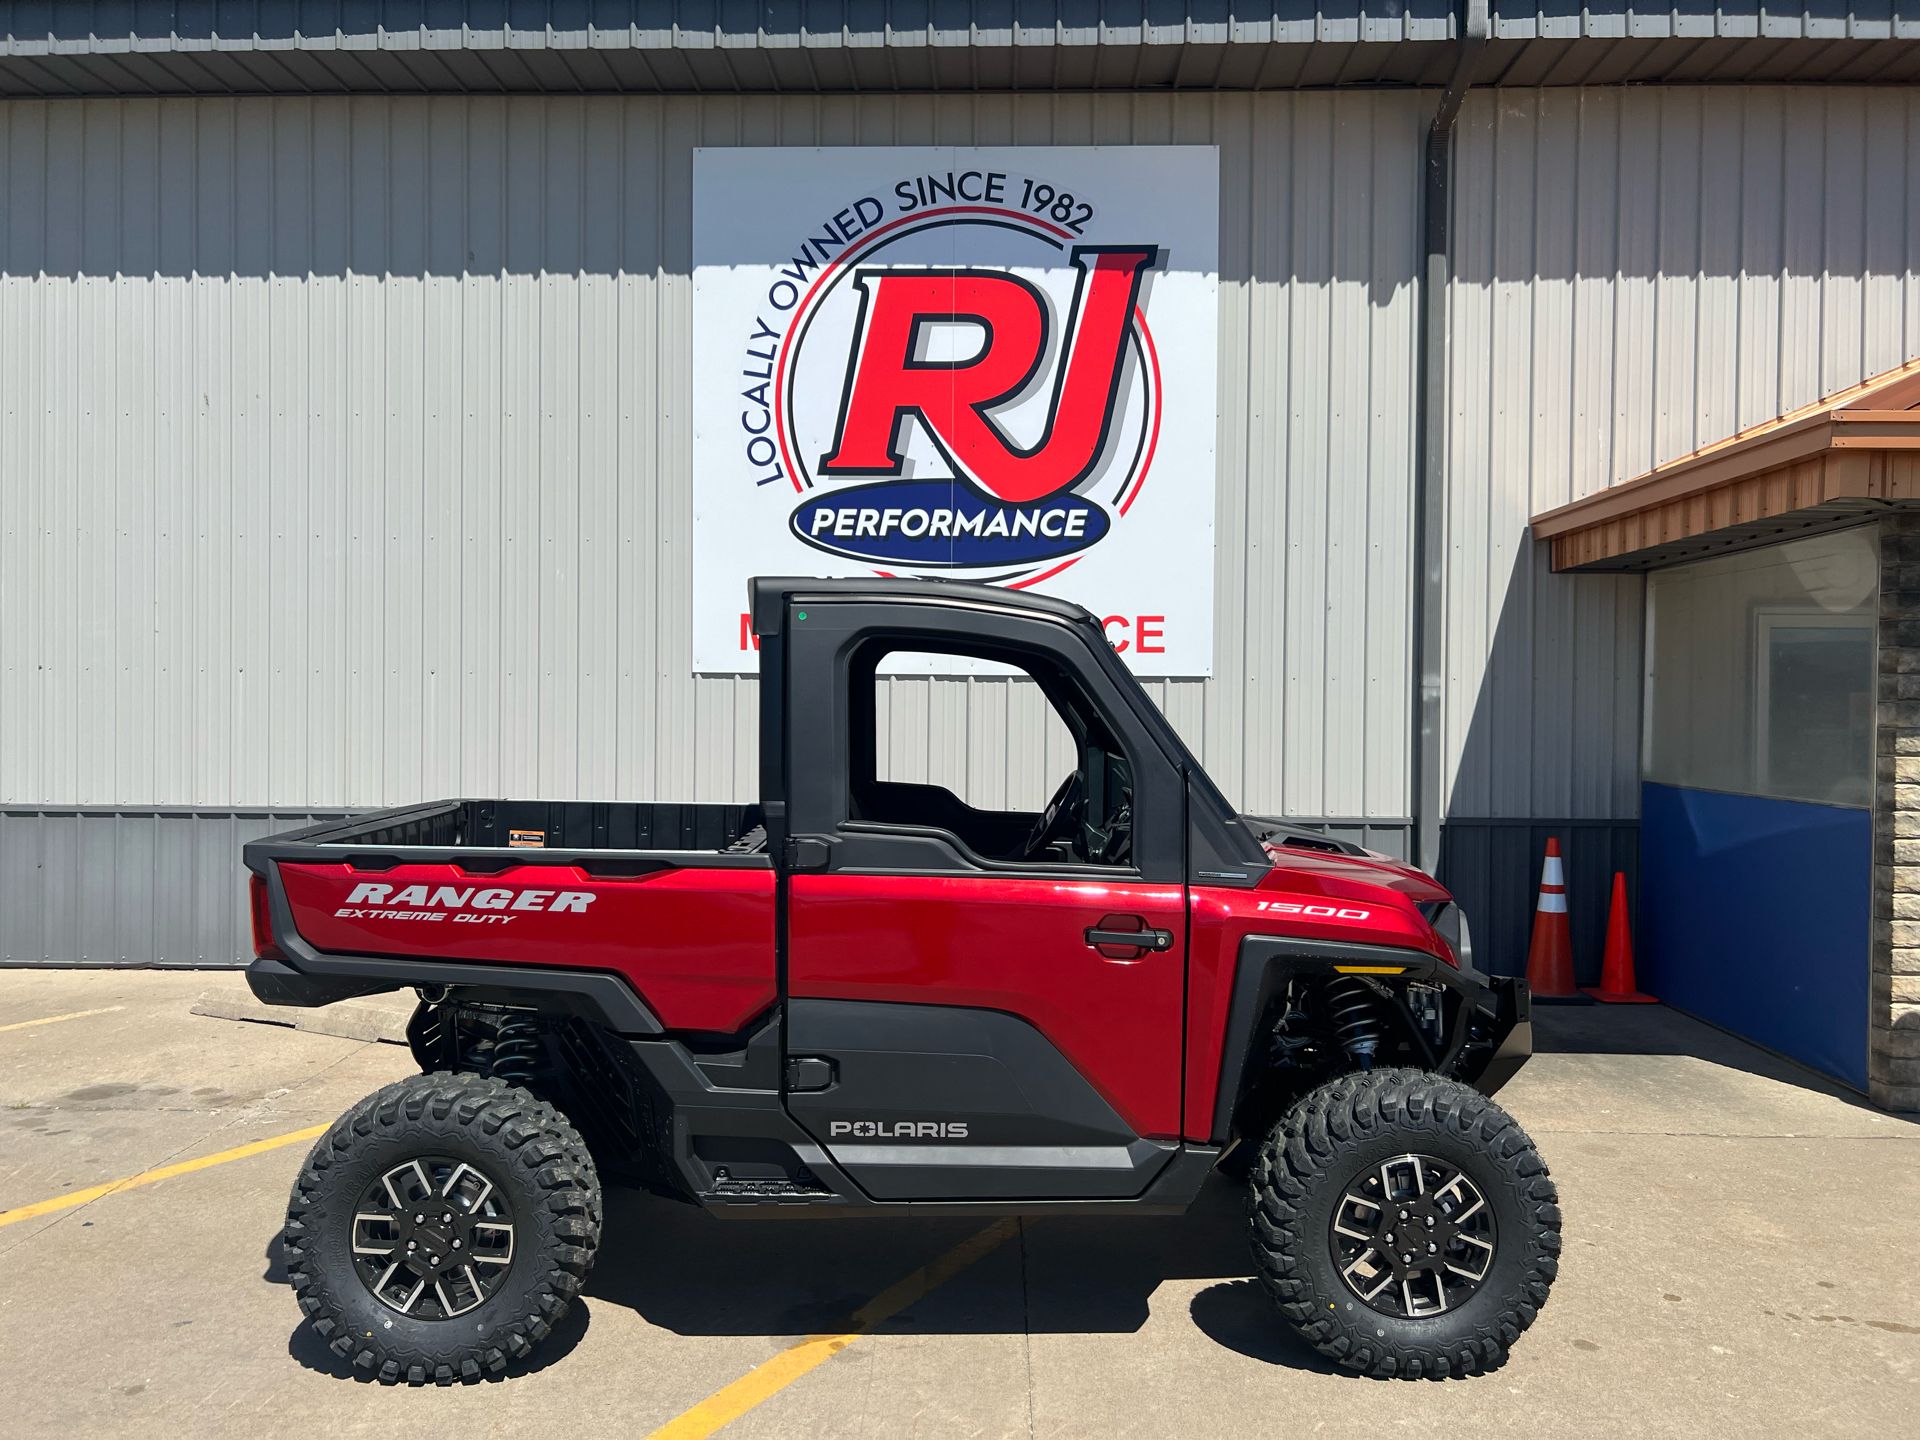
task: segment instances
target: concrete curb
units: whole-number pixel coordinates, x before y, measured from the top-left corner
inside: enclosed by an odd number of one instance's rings
[[[405,1030],[414,1006],[383,999],[352,999],[317,1008],[280,1007],[266,1005],[245,994],[211,991],[203,993],[190,1010],[195,1015],[218,1019],[273,1024],[306,1032],[365,1042],[406,1044]]]

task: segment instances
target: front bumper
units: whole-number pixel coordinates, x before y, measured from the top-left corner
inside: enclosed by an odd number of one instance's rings
[[[1463,1009],[1461,1020],[1462,1035],[1450,1059],[1453,1073],[1489,1097],[1505,1085],[1533,1053],[1530,988],[1525,980],[1517,977],[1497,977],[1474,974],[1479,991]]]

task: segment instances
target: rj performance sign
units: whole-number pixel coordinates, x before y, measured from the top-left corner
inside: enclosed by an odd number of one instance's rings
[[[1218,234],[1217,152],[1211,147],[711,149],[695,153],[694,282],[694,664],[700,672],[750,671],[757,664],[742,611],[747,577],[757,574],[948,576],[1041,590],[1080,601],[1105,619],[1109,637],[1138,674],[1191,676],[1211,673]]]

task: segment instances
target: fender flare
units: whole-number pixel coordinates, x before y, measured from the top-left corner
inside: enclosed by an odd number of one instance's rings
[[[1430,953],[1403,948],[1252,934],[1243,939],[1238,953],[1212,1120],[1212,1140],[1224,1144],[1230,1136],[1234,1111],[1255,1064],[1255,1031],[1271,1000],[1286,981],[1301,974],[1330,974],[1345,966],[1398,966],[1402,973],[1393,978],[1442,984],[1462,994],[1461,1022],[1477,1009],[1503,1022],[1496,1061],[1469,1082],[1489,1094],[1514,1072],[1532,1050],[1528,1000],[1524,982],[1494,979],[1469,969],[1456,969]],[[1464,1024],[1458,1024],[1438,1067],[1444,1071],[1458,1057],[1464,1038]]]
[[[278,1006],[317,1007],[361,996],[405,988],[450,986],[475,1003],[522,1007],[589,1020],[625,1036],[657,1036],[665,1033],[659,1021],[623,978],[610,972],[551,967],[512,966],[308,952],[294,961],[264,957],[251,963],[246,971],[249,988],[262,1003]]]

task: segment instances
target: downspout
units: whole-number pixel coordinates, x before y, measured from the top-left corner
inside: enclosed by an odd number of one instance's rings
[[[1418,323],[1415,432],[1417,461],[1413,495],[1413,548],[1415,568],[1412,607],[1413,742],[1410,759],[1414,862],[1431,872],[1438,868],[1444,772],[1441,737],[1443,663],[1447,429],[1444,422],[1448,390],[1451,148],[1454,128],[1473,75],[1474,63],[1489,36],[1489,0],[1463,0],[1455,63],[1426,136],[1421,202],[1423,243],[1422,302]]]

